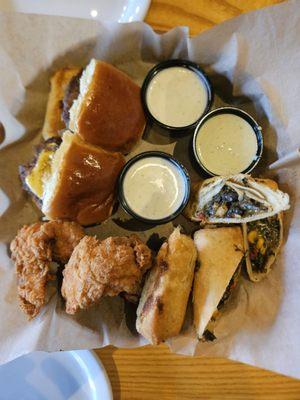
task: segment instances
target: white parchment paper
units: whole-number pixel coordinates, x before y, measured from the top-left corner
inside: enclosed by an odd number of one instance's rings
[[[65,314],[60,296],[54,296],[38,317],[29,323],[18,307],[14,268],[9,258],[9,243],[23,224],[35,222],[42,215],[22,190],[18,175],[18,165],[27,162],[32,155],[32,145],[39,142],[49,88],[48,79],[56,69],[68,65],[86,65],[92,56],[113,63],[140,83],[153,64],[168,58],[188,58],[201,64],[211,78],[216,94],[214,107],[230,103],[250,112],[263,128],[265,147],[263,158],[253,175],[275,176],[281,188],[291,195],[291,208],[285,215],[285,244],[271,274],[262,283],[254,284],[243,278],[217,328],[218,342],[198,344],[190,324],[189,311],[182,334],[169,342],[171,349],[179,353],[226,357],[300,378],[300,200],[299,166],[276,170],[276,175],[267,174],[266,165],[300,146],[300,39],[300,5],[296,0],[244,15],[214,28],[190,40],[187,28],[178,28],[160,36],[144,23],[122,25],[75,19],[15,14],[0,14],[0,120],[6,129],[6,138],[0,149],[0,256],[0,362],[3,363],[23,354],[35,350],[50,351],[100,347],[109,344],[127,347],[135,347],[146,343],[133,329],[134,311],[119,298],[106,298],[97,306],[74,317]],[[170,137],[149,128],[142,142],[131,155],[146,149],[161,149],[175,154],[188,168],[193,180],[202,179],[189,156],[190,136]],[[154,232],[165,237],[172,231],[172,224],[150,229],[129,219],[124,213],[120,212],[100,227],[89,228],[88,232],[103,237],[135,231],[146,241]],[[176,221],[188,230],[188,222],[181,217]]]

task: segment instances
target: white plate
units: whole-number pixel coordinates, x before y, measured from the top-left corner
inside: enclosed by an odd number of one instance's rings
[[[122,22],[129,22],[143,20],[149,7],[151,0],[0,0],[0,11],[8,11],[30,13],[65,16],[85,18],[89,18]]]
[[[110,383],[104,368],[97,356],[92,351],[84,350],[79,351],[59,352],[52,353],[40,352],[35,352],[18,358],[0,367],[0,400],[99,400],[112,400],[113,398]]]

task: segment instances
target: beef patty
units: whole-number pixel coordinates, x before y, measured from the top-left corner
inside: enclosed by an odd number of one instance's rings
[[[78,98],[80,91],[80,80],[83,70],[82,68],[79,73],[72,78],[66,88],[64,97],[62,101],[62,118],[67,128],[69,125],[70,117],[69,112],[74,100]]]

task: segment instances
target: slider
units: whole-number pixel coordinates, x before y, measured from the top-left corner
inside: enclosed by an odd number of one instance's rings
[[[79,136],[66,131],[63,136],[61,145],[56,149],[57,144],[51,144],[52,148],[48,150],[49,144],[46,143],[44,148],[29,166],[21,167],[21,177],[26,188],[33,195],[45,216],[49,219],[59,219],[75,221],[82,225],[89,225],[103,222],[111,215],[115,199],[116,183],[120,172],[125,163],[124,158],[121,153],[108,152],[99,147],[90,144],[84,141]]]
[[[54,136],[58,136],[67,128],[74,133],[78,133],[82,139],[92,144],[97,145],[108,151],[119,151],[126,154],[132,149],[141,138],[146,123],[141,101],[140,88],[128,75],[108,63],[92,59],[85,69],[77,68],[64,68],[57,71],[50,80],[51,86],[42,134],[44,139],[48,139]]]
[[[82,74],[79,83],[79,94],[69,110],[69,129],[73,132],[78,133],[82,139],[92,144],[100,146],[106,150],[111,151],[119,151],[123,153],[128,153],[141,138],[145,125],[145,119],[140,96],[140,88],[124,73],[113,66],[105,62],[92,59]]]

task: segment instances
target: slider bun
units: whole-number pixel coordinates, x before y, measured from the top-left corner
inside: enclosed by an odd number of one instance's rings
[[[194,277],[193,300],[194,324],[198,337],[201,338],[211,318],[224,294],[231,279],[238,267],[243,257],[243,235],[240,227],[236,227],[208,228],[197,231],[194,235],[194,241],[198,251],[198,260],[200,267],[196,272]]]
[[[70,67],[60,69],[51,77],[50,82],[50,91],[47,104],[45,119],[44,124],[42,130],[42,135],[45,140],[50,139],[48,138],[59,136],[59,132],[65,128],[65,124],[63,121],[61,116],[62,112],[62,101],[64,97],[66,87],[74,76],[75,76],[80,72],[80,68],[74,68]]]
[[[180,233],[180,229],[176,228],[167,241],[162,246],[159,251],[155,264],[146,279],[137,311],[137,320],[136,325],[137,331],[150,341],[153,344],[157,344],[169,338],[179,334],[183,324],[189,296],[192,284],[197,253],[192,239],[187,236]]]
[[[111,65],[107,63],[93,59],[84,71],[80,80],[80,93],[77,100],[74,101],[70,111],[70,120],[69,127],[72,131],[77,133],[86,141],[110,151],[119,151],[123,153],[128,153],[142,136],[145,124],[145,119],[141,102],[139,86],[134,83],[127,75]]]
[[[54,155],[52,163],[52,174],[50,178],[46,183],[44,187],[44,192],[42,210],[48,219],[63,219],[75,221],[82,225],[89,225],[99,223],[105,220],[111,215],[115,199],[115,192],[118,176],[125,163],[124,157],[119,153],[110,153],[98,147],[89,144],[81,140],[79,136],[66,131],[63,136],[63,141],[61,145]]]

